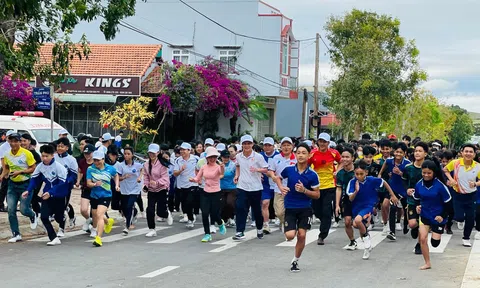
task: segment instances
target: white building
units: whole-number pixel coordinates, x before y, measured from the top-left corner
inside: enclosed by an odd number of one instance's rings
[[[267,104],[271,117],[265,121],[254,121],[252,127],[240,118],[236,125],[241,124],[241,132],[248,130],[256,137],[263,138],[265,134],[274,134],[276,130],[275,113],[277,98],[298,98],[297,84],[299,57],[299,43],[295,38],[293,32],[293,21],[277,9],[262,1],[246,1],[226,0],[222,1],[184,1],[206,16],[204,16],[179,1],[137,1],[136,14],[125,21],[150,35],[168,42],[173,45],[163,43],[162,58],[166,61],[176,60],[190,64],[194,64],[204,59],[200,55],[210,55],[235,67],[240,74],[236,77],[248,83],[251,88],[251,93],[267,96],[269,100]],[[160,42],[120,26],[120,31],[112,43],[128,43],[156,44]],[[86,32],[89,41],[93,43],[104,43],[103,35],[98,31],[99,22],[80,25],[77,31]],[[229,121],[221,115],[217,135],[226,137],[230,135]],[[237,34],[237,35],[221,27],[221,24]],[[250,37],[238,36],[242,34]],[[220,24],[212,22],[209,18]]]

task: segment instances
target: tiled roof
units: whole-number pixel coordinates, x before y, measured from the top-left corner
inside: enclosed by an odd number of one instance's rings
[[[162,70],[160,66],[156,66],[148,75],[145,79],[141,84],[141,89],[142,93],[149,94],[160,94],[163,85],[162,84],[163,80],[162,79]]]
[[[154,60],[162,46],[160,45],[141,45],[111,44],[90,44],[89,47],[91,51],[87,58],[81,60],[76,56],[71,60],[70,75],[88,75],[143,76]],[[41,47],[40,54],[40,63],[45,64],[51,64],[53,44],[46,44]]]

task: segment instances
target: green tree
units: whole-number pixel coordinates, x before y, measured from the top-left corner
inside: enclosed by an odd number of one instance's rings
[[[461,108],[457,105],[453,105],[449,107],[452,112],[456,117],[451,130],[449,134],[449,143],[450,147],[459,147],[468,142],[473,135],[475,130],[474,128],[473,121],[466,110]]]
[[[426,73],[419,68],[418,63],[419,51],[416,47],[413,40],[408,41],[400,35],[400,21],[389,16],[354,9],[342,17],[331,16],[325,27],[331,46],[328,52],[333,66],[338,73],[337,79],[330,81],[327,89],[329,97],[325,103],[339,118],[349,133],[353,130],[357,139],[367,126],[378,126],[378,123],[386,122],[395,115],[395,111],[411,97],[416,85],[426,78]]]
[[[26,79],[38,75],[51,80],[50,76],[54,74],[58,75],[57,80],[69,72],[69,61],[75,57],[86,57],[89,52],[87,40],[85,35],[75,44],[70,37],[75,27],[82,21],[91,21],[102,18],[100,29],[104,34],[107,41],[113,39],[118,31],[117,25],[123,18],[134,15],[136,0],[62,0],[58,1],[48,0],[43,1],[33,0],[4,0],[0,6],[0,76],[13,71],[14,77]],[[40,67],[36,65],[40,56],[39,49],[42,44],[48,42],[56,43],[52,49],[53,59],[51,64]]]

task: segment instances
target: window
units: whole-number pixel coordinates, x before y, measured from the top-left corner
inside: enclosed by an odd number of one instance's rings
[[[184,64],[189,64],[189,51],[187,50],[183,50],[177,49],[172,51],[173,57],[172,57],[174,61],[180,62]]]
[[[283,44],[282,42],[282,74],[287,75],[288,75],[289,53],[289,47],[288,42],[284,42]]]
[[[235,50],[220,50],[219,53],[219,60],[226,64],[229,70],[233,72],[235,70],[235,66],[237,59],[237,51]]]

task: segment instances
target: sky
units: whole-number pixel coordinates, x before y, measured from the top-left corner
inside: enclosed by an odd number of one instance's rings
[[[281,10],[284,15],[293,19],[293,27],[296,38],[301,39],[314,37],[317,32],[325,36],[324,26],[331,15],[340,16],[354,8],[390,15],[401,20],[400,34],[407,39],[414,39],[420,54],[419,58],[420,66],[428,73],[428,80],[421,86],[431,91],[443,103],[457,105],[472,112],[480,112],[480,28],[480,18],[477,13],[480,9],[480,1],[459,0],[453,1],[437,0],[296,0],[271,0],[266,2]],[[301,50],[300,85],[312,85],[314,78],[315,45],[307,42],[303,44]],[[325,53],[326,47],[321,44],[320,48],[321,54],[320,63],[321,85],[334,77],[328,57]]]

